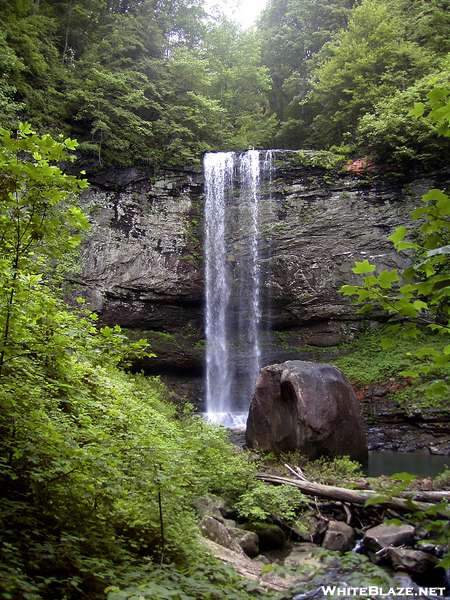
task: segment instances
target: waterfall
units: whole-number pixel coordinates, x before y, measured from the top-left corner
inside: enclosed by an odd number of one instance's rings
[[[265,173],[271,172],[272,156],[269,152],[263,153],[262,160],[260,151],[251,150],[239,155],[232,153],[207,153],[204,159],[205,187],[205,238],[206,320],[206,408],[209,419],[222,422],[230,421],[230,413],[247,411],[261,364],[260,334],[261,324],[261,280],[259,253],[260,189]]]
[[[205,331],[207,340],[206,363],[206,406],[208,415],[227,412],[230,400],[229,355],[227,331],[227,311],[231,290],[227,275],[226,254],[226,200],[233,186],[233,165],[234,161],[232,153],[206,153],[204,160],[205,184],[205,266],[206,288],[206,327]]]

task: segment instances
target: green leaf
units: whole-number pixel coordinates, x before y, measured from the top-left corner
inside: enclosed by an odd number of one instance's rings
[[[378,278],[373,275],[370,275],[364,278],[364,286],[368,288],[369,288],[377,284],[378,282]]]
[[[440,367],[444,366],[446,364],[450,361],[450,355],[444,354],[443,355],[439,355],[435,357],[435,363]]]
[[[408,116],[421,117],[424,113],[424,104],[421,102],[418,102],[414,103],[414,108],[410,109],[408,113]]]
[[[391,288],[393,283],[397,281],[400,279],[397,273],[397,270],[393,270],[391,271],[384,271],[380,273],[379,278],[379,284],[381,288],[386,289]]]
[[[406,483],[411,483],[415,478],[416,480],[417,476],[409,473],[407,472],[399,472],[401,473],[396,473],[390,476],[389,479],[394,480],[400,480]]]
[[[380,346],[384,349],[390,348],[390,347],[394,346],[394,340],[390,338],[383,338],[380,343]]]
[[[399,374],[404,377],[407,378],[411,377],[413,378],[417,378],[419,375],[419,373],[415,371],[405,370],[406,371],[401,371]]]
[[[339,292],[345,295],[346,296],[350,296],[355,294],[359,288],[356,286],[344,285],[340,288]]]
[[[408,229],[405,226],[397,227],[395,233],[388,237],[394,244],[398,244],[398,243],[403,241],[405,237],[408,232]]]
[[[403,278],[408,282],[410,282],[412,278],[416,275],[416,270],[414,266],[410,266],[405,269],[402,274]],[[412,291],[410,290],[414,288],[409,288],[409,291]]]
[[[446,395],[448,391],[448,386],[446,382],[442,380],[438,380],[431,383],[428,387],[426,391],[426,397],[442,396]]]
[[[365,261],[361,262],[356,261],[355,264],[356,266],[351,270],[356,274],[363,274],[370,273],[374,272],[376,268],[375,266],[370,264],[367,259]]]
[[[416,310],[420,312],[423,308],[423,310],[428,310],[428,304],[420,300],[417,300],[413,302],[413,306]]]
[[[407,242],[398,242],[396,245],[397,251],[400,252],[407,249],[418,249],[419,247],[418,245],[413,243]]]
[[[434,188],[422,197],[425,202],[429,202],[446,200],[448,197],[443,191],[439,189]]]
[[[426,356],[432,356],[434,357],[439,356],[439,352],[436,349],[428,347],[429,348],[423,348],[417,352],[417,357],[422,358]]]
[[[439,87],[434,87],[431,91],[426,94],[426,95],[429,100],[429,101],[432,106],[438,103],[446,97],[448,96],[449,92],[449,90],[445,88]]]
[[[446,570],[450,568],[450,554],[446,554],[439,562],[436,566]]]
[[[275,565],[270,563],[263,566],[261,570],[261,574],[264,574],[272,570],[275,566]]]

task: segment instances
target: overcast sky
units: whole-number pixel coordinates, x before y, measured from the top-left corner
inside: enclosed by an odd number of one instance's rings
[[[247,28],[251,27],[254,23],[256,18],[259,14],[266,6],[267,0],[206,0],[206,6],[211,7],[217,5],[231,18],[240,23],[242,27]]]

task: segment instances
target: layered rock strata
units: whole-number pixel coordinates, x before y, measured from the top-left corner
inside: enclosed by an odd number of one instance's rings
[[[367,259],[381,269],[403,268],[410,261],[406,255],[397,254],[388,237],[400,225],[408,224],[410,211],[430,188],[445,186],[445,175],[418,179],[409,174],[334,174],[326,169],[302,165],[297,152],[277,151],[271,180],[263,191],[260,203],[259,269],[261,276],[262,321],[266,330],[262,345],[262,364],[309,356],[299,355],[298,348],[304,345],[326,347],[351,337],[359,322],[355,306],[337,291],[342,285],[358,281],[352,270],[355,262]],[[202,253],[204,232],[202,169],[155,173],[148,169],[136,169],[113,171],[90,177],[91,187],[83,196],[84,207],[93,224],[83,248],[81,273],[73,278],[78,285],[77,294],[82,295],[105,323],[117,323],[139,334],[153,330],[152,347],[160,357],[151,362],[155,370],[171,370],[179,364],[187,370],[203,369],[204,282]],[[229,278],[240,272],[236,258],[243,237],[238,228],[232,233],[227,259]],[[245,354],[240,359],[245,369]]]

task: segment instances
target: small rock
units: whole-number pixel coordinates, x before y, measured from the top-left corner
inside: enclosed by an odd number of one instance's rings
[[[363,540],[364,546],[373,552],[377,552],[383,548],[390,546],[410,545],[414,545],[414,527],[406,524],[398,525],[393,524],[389,525],[381,524],[368,530],[365,534]]]
[[[396,570],[404,570],[413,575],[431,573],[439,561],[436,557],[429,553],[418,550],[406,548],[389,548],[389,559]]]
[[[322,543],[322,547],[328,550],[338,551],[342,553],[349,551],[355,546],[355,533],[352,527],[343,522],[337,521],[331,521],[328,526],[324,539]]]
[[[283,547],[286,540],[286,536],[283,530],[279,526],[274,524],[254,523],[247,523],[242,528],[248,531],[251,531],[257,534],[259,538],[259,547],[260,551],[273,550],[279,549]]]
[[[221,510],[224,505],[224,500],[213,495],[205,496],[197,497],[194,503],[194,507],[199,517],[212,516],[221,522],[223,521]]]

